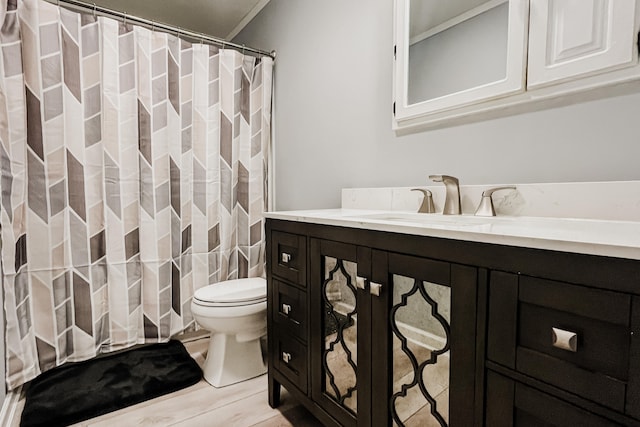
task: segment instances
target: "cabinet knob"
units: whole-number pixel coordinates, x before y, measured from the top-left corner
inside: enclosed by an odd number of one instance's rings
[[[282,354],[282,360],[286,363],[288,364],[291,361],[292,357],[290,353],[284,352]]]
[[[282,252],[281,255],[281,262],[285,264],[289,263],[291,261],[292,257],[292,255],[288,253],[284,252]]]
[[[282,306],[282,312],[287,315],[289,315],[292,309],[291,305],[283,303]]]
[[[356,279],[356,286],[359,290],[360,289],[364,290],[365,288],[366,279],[363,277],[357,276]]]
[[[560,329],[558,328],[552,327],[552,345],[557,348],[573,352],[577,352],[577,333]]]
[[[382,285],[378,283],[372,282],[370,282],[370,292],[371,294],[376,296],[380,296]]]

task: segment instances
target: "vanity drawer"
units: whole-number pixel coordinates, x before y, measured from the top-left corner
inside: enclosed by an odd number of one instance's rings
[[[275,350],[276,364],[277,369],[281,373],[296,385],[303,393],[307,393],[307,347],[291,336],[281,333],[277,333],[276,338]]]
[[[306,237],[298,235],[276,231],[271,232],[271,266],[273,274],[301,286],[306,286]]]
[[[485,427],[518,427],[541,426],[594,426],[611,427],[620,425],[557,398],[544,393],[534,388],[525,385],[492,371],[488,371],[486,379],[486,394],[487,400],[485,415]]]
[[[306,328],[307,310],[306,293],[296,287],[277,280],[273,278],[274,294],[274,319],[278,329],[288,331],[306,342],[307,339],[307,332]]]
[[[621,412],[625,411],[625,401],[629,376],[629,359],[631,340],[630,316],[631,312],[631,297],[625,294],[530,277],[492,271],[490,286],[489,327],[487,352],[489,359],[547,383]]]

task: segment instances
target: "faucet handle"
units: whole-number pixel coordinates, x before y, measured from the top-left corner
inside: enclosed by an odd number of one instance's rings
[[[420,213],[435,213],[435,209],[433,201],[431,190],[415,188],[410,191],[418,191],[422,192],[424,196],[421,204],[418,211]]]
[[[475,213],[476,216],[494,216],[496,215],[493,203],[492,196],[493,193],[500,190],[514,190],[517,188],[514,186],[503,186],[493,188],[483,191],[481,200],[479,205]]]

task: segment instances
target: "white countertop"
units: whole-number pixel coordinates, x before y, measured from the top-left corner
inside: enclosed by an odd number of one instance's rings
[[[363,210],[346,209],[313,210],[273,212],[264,213],[267,218],[399,233],[514,246],[624,258],[640,260],[640,222],[562,218],[512,216],[480,217],[465,215],[420,214],[402,211]]]

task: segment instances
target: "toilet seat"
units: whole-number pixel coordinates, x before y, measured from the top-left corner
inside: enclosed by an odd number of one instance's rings
[[[234,307],[251,305],[264,303],[266,300],[266,281],[262,278],[250,278],[246,279],[237,279],[206,286],[195,291],[193,298],[193,302],[201,306],[216,307]]]

